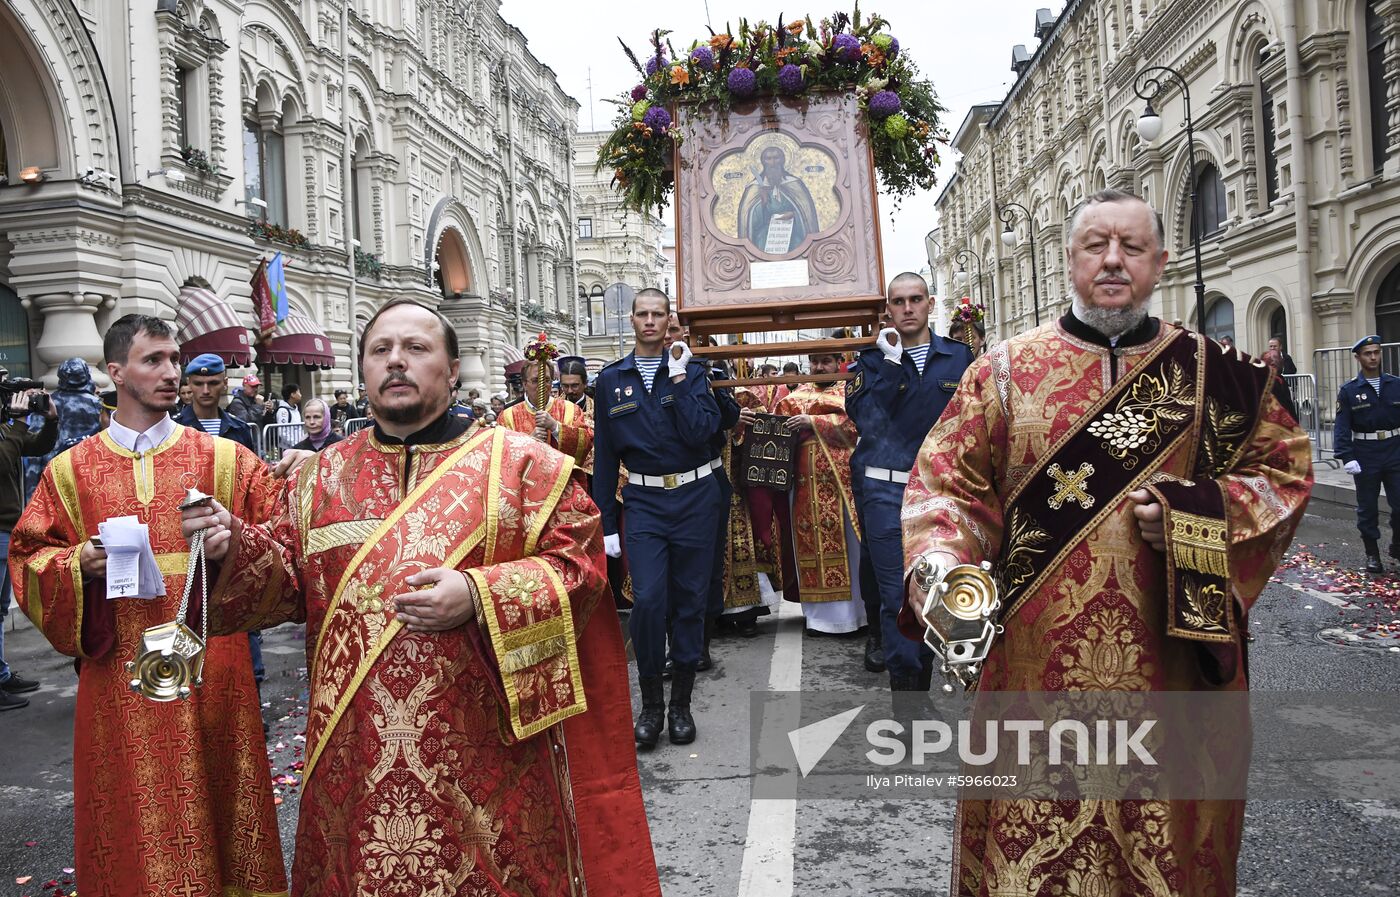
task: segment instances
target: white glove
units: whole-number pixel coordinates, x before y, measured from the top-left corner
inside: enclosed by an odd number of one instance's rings
[[[619,558],[622,553],[622,548],[619,534],[610,534],[604,536],[604,546],[606,556],[612,558]]]
[[[1344,472],[1351,475],[1359,475],[1363,472],[1361,466],[1357,460],[1346,461],[1343,467]]]
[[[888,360],[900,361],[903,353],[903,347],[899,332],[893,327],[881,330],[877,337],[877,346]]]
[[[667,355],[668,373],[672,378],[686,375],[687,365],[692,358],[692,352],[686,343],[679,341],[673,343]],[[678,359],[675,354],[679,348],[681,354]]]

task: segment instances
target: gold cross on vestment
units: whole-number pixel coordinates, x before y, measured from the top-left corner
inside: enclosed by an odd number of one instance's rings
[[[1047,475],[1059,485],[1058,490],[1048,500],[1048,506],[1053,510],[1059,510],[1067,500],[1079,504],[1081,508],[1086,510],[1092,508],[1096,499],[1085,490],[1089,477],[1096,471],[1092,464],[1085,462],[1073,473],[1067,473],[1061,469],[1058,463],[1052,464],[1046,470]]]
[[[371,586],[361,583],[356,586],[356,611],[362,614],[375,614],[384,612],[384,603],[382,599],[384,588],[383,583]]]

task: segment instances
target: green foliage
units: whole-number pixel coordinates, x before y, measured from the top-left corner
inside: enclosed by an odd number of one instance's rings
[[[645,119],[648,111],[657,106],[672,113],[680,103],[714,103],[726,108],[736,102],[790,94],[780,89],[778,76],[784,65],[797,65],[803,75],[799,96],[828,92],[855,92],[868,126],[875,164],[883,189],[897,199],[934,186],[938,156],[937,143],[946,139],[938,118],[946,110],[938,101],[932,84],[921,78],[917,67],[888,31],[889,23],[879,15],[862,15],[858,5],[851,14],[838,13],[817,23],[809,17],[775,25],[740,18],[738,26],[683,47],[680,54],[665,31],[653,31],[649,53],[640,60],[627,46],[622,47],[641,77],[640,85],[615,101],[619,108],[613,131],[601,145],[594,171],[612,170],[614,184],[630,207],[640,211],[663,208],[672,192],[674,147],[683,137],[673,125],[657,129]],[[895,91],[903,105],[897,122],[872,120],[868,114],[868,97],[881,90]],[[731,77],[737,69],[748,69],[754,76],[754,92],[738,97],[731,89]]]

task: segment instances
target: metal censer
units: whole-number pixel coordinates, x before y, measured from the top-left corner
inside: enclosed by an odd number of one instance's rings
[[[941,669],[947,680],[942,687],[945,692],[952,693],[955,679],[966,689],[974,686],[981,671],[981,666],[997,636],[1005,629],[996,620],[1001,606],[997,586],[991,574],[991,565],[984,561],[980,565],[962,564],[947,568],[923,555],[915,562],[910,574],[915,587],[925,594],[922,616],[926,628],[924,640],[941,661]]]
[[[200,530],[191,537],[188,567],[181,601],[175,620],[146,629],[143,633],[137,660],[125,663],[125,671],[134,677],[128,682],[131,690],[157,702],[189,699],[191,689],[202,686],[202,671],[207,638],[208,592],[204,547],[205,530]],[[185,624],[192,589],[196,578],[200,581],[202,595],[201,608],[202,612],[201,631],[197,634]],[[190,487],[185,501],[178,507],[181,511],[211,502],[212,497]]]

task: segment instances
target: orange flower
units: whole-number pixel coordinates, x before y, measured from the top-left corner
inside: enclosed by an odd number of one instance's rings
[[[672,67],[670,74],[670,83],[673,85],[684,86],[688,84],[690,80],[690,76],[686,67],[682,65],[676,65]]]
[[[710,40],[710,45],[713,50],[717,51],[721,51],[727,48],[733,44],[733,38],[728,33],[722,33],[713,36]]]
[[[884,64],[885,60],[885,54],[877,47],[872,44],[869,43],[862,45],[861,49],[868,63],[872,67],[878,67]]]
[[[786,27],[788,32],[794,35],[799,35],[804,31],[806,24],[803,19],[797,19],[790,23]]]
[[[778,50],[775,56],[777,62],[781,64],[790,55],[800,52],[801,48],[794,46],[789,46]]]

